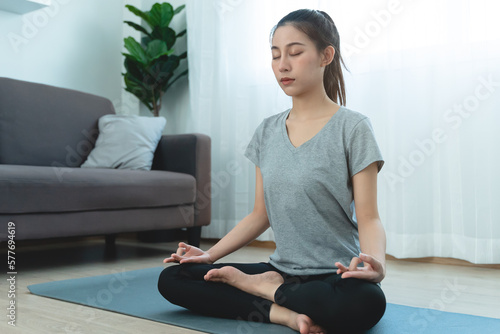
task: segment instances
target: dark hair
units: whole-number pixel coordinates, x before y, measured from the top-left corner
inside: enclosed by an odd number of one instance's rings
[[[288,14],[284,17],[272,28],[270,36],[271,41],[277,28],[288,24],[305,33],[315,44],[319,52],[323,52],[325,48],[331,45],[335,51],[334,58],[330,64],[326,66],[323,81],[326,92],[329,98],[338,104],[337,96],[340,100],[340,105],[346,105],[345,85],[341,67],[341,63],[347,69],[340,53],[340,39],[338,31],[331,17],[326,12],[309,9],[299,9]]]

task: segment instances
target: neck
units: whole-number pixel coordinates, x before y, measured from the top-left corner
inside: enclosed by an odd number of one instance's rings
[[[336,105],[327,95],[325,89],[321,83],[321,86],[298,95],[292,97],[293,105],[292,109],[289,116],[294,119],[301,120],[306,120],[318,117],[325,114],[326,110],[331,107]]]

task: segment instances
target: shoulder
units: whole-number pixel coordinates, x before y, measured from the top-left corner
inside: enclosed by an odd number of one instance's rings
[[[363,132],[372,132],[373,130],[370,119],[368,116],[360,112],[344,107],[342,107],[340,117],[342,125],[342,133],[346,139],[352,136],[356,133]]]
[[[357,126],[360,122],[364,121],[368,121],[369,123],[369,117],[364,114],[346,107],[343,106],[338,110],[342,112],[340,113],[342,119],[344,124],[347,128],[352,129]]]

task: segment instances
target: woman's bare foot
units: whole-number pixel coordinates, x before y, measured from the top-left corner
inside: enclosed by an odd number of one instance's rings
[[[293,328],[297,330],[302,334],[326,334],[326,331],[321,327],[313,322],[311,318],[304,314],[298,314],[296,320],[296,322],[297,328]]]
[[[320,326],[314,323],[311,318],[304,314],[299,314],[284,307],[276,304],[272,304],[270,311],[270,319],[272,323],[280,324],[291,328],[303,334],[326,334],[327,332]]]
[[[239,270],[231,266],[226,266],[219,269],[213,269],[207,272],[204,278],[206,281],[226,283],[248,293],[267,299],[274,302],[274,296],[276,289],[285,281],[279,273],[272,271],[264,272],[266,273],[252,275],[246,274]]]

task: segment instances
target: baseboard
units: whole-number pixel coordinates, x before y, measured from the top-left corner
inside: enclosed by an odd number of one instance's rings
[[[433,257],[411,258],[397,258],[391,255],[386,254],[386,260],[397,261],[405,261],[414,262],[429,263],[449,265],[462,266],[477,267],[493,269],[500,269],[500,264],[475,264],[465,260],[453,258]]]
[[[465,260],[453,258],[433,257],[411,258],[397,258],[391,255],[386,254],[386,260],[397,261],[405,261],[414,262],[429,263],[449,265],[464,266],[477,267],[495,269],[500,269],[500,264],[475,264]],[[249,246],[265,248],[270,249],[275,249],[275,243],[272,241],[259,241],[257,240],[250,243]]]
[[[272,249],[275,249],[276,247],[275,242],[273,241],[260,241],[256,240],[252,242],[247,246],[256,247]]]

